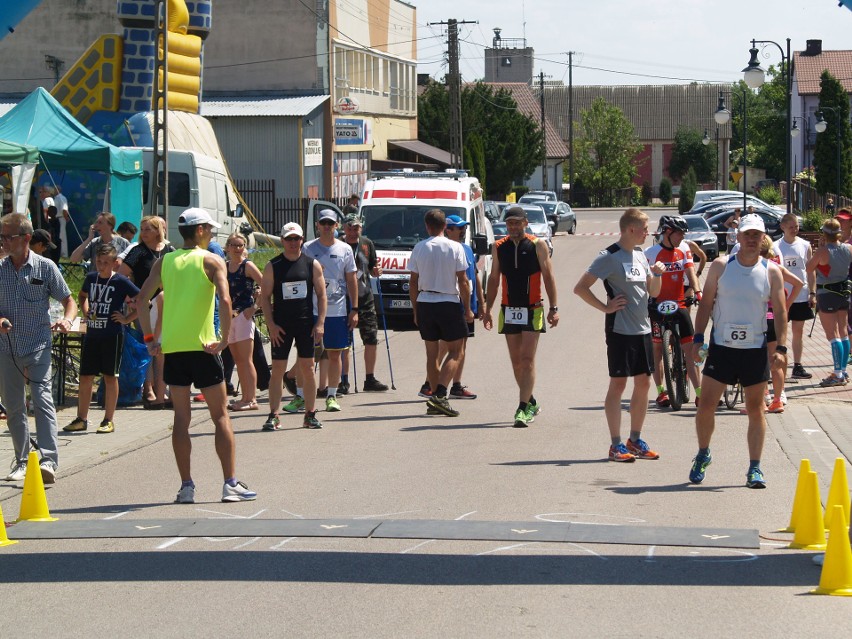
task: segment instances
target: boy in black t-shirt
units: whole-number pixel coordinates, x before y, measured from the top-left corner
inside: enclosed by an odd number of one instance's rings
[[[123,347],[123,326],[133,321],[137,314],[135,307],[130,306],[126,314],[122,312],[125,304],[137,296],[140,290],[126,277],[114,272],[117,261],[117,252],[113,244],[103,244],[98,247],[95,258],[97,271],[88,274],[82,286],[78,297],[79,305],[86,322],[86,332],[82,347],[78,407],[77,417],[62,430],[66,432],[84,432],[88,426],[87,418],[90,405],[94,378],[98,375],[103,375],[105,390],[105,415],[96,433],[110,433],[114,431],[113,419],[118,397],[118,378]]]

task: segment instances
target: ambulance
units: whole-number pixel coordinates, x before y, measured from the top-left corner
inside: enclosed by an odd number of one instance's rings
[[[407,266],[411,251],[418,242],[429,237],[424,222],[425,212],[435,208],[441,209],[447,216],[455,214],[468,222],[464,241],[471,246],[477,259],[478,273],[484,288],[491,266],[491,249],[494,242],[493,230],[484,210],[483,195],[478,179],[461,170],[448,169],[444,172],[416,172],[406,169],[400,171],[374,172],[364,185],[359,212],[363,220],[363,235],[372,240],[376,248],[382,272],[380,279],[373,278],[372,284],[377,314],[383,314],[389,328],[400,330],[415,329],[409,290],[410,275]],[[316,214],[324,208],[334,208],[342,216],[338,209],[328,202],[312,201],[309,206],[306,235],[313,236]]]

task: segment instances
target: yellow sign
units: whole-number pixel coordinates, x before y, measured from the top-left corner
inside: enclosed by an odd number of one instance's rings
[[[743,173],[735,171],[731,171],[730,176],[733,182],[738,184],[740,180],[743,176]]]
[[[516,194],[513,192],[506,196],[506,201],[511,203],[515,203],[516,201]]]

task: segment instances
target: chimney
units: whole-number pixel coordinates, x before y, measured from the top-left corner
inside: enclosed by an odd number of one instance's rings
[[[822,54],[822,40],[806,40],[806,49],[803,55],[810,56],[816,56]]]
[[[502,28],[494,28],[493,31],[495,35],[492,42],[493,48],[497,49],[500,45],[501,38],[501,34]]]

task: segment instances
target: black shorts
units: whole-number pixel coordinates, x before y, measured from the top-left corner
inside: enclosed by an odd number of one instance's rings
[[[464,317],[464,311],[458,302],[417,302],[417,319],[418,327],[421,337],[425,341],[437,341],[442,340],[450,342],[460,340],[468,336],[468,327]]]
[[[703,374],[724,384],[730,385],[738,383],[745,387],[767,382],[770,378],[767,346],[753,349],[735,349],[711,343],[706,361],[703,370]]]
[[[840,311],[848,311],[850,304],[849,297],[829,291],[824,292],[818,292],[816,298],[818,310],[823,313],[834,313]]]
[[[357,326],[363,345],[378,345],[378,325],[374,302],[372,296],[366,299],[359,300],[358,322]]]
[[[122,332],[116,335],[98,338],[88,336],[84,339],[81,356],[80,375],[85,376],[93,376],[104,375],[118,377],[119,373],[123,348],[124,336]]]
[[[285,333],[282,343],[277,346],[272,344],[271,351],[271,358],[273,361],[278,360],[286,361],[289,357],[290,352],[293,344],[295,341],[298,358],[314,358],[314,342],[312,334],[313,324],[304,324],[289,326],[281,326]]]
[[[475,327],[476,321],[467,324],[468,332],[468,338],[470,338],[474,337],[475,333]]]
[[[689,310],[685,308],[679,308],[676,317],[682,342],[692,342],[691,338],[694,334],[694,329]],[[650,309],[649,314],[652,324],[652,337],[653,341],[658,343],[662,341],[662,317],[656,309]]]
[[[813,310],[810,306],[809,302],[797,302],[792,304],[788,312],[788,321],[808,321],[813,319],[815,315]]]
[[[652,339],[650,333],[638,335],[624,335],[613,332],[607,332],[606,337],[609,377],[631,377],[643,374],[649,375],[654,371]]]
[[[164,369],[163,376],[166,384],[177,386],[187,386],[195,385],[198,390],[218,385],[224,381],[224,377],[221,356],[200,351],[167,353],[164,357]]]
[[[519,334],[523,332],[531,332],[546,333],[546,326],[544,309],[542,305],[526,307],[526,324],[513,323],[512,316],[522,314],[524,309],[521,307],[517,310],[508,310],[509,307],[503,306],[501,307],[498,318],[498,334]],[[520,315],[520,320],[523,321],[523,315]],[[507,318],[507,311],[510,316]]]

